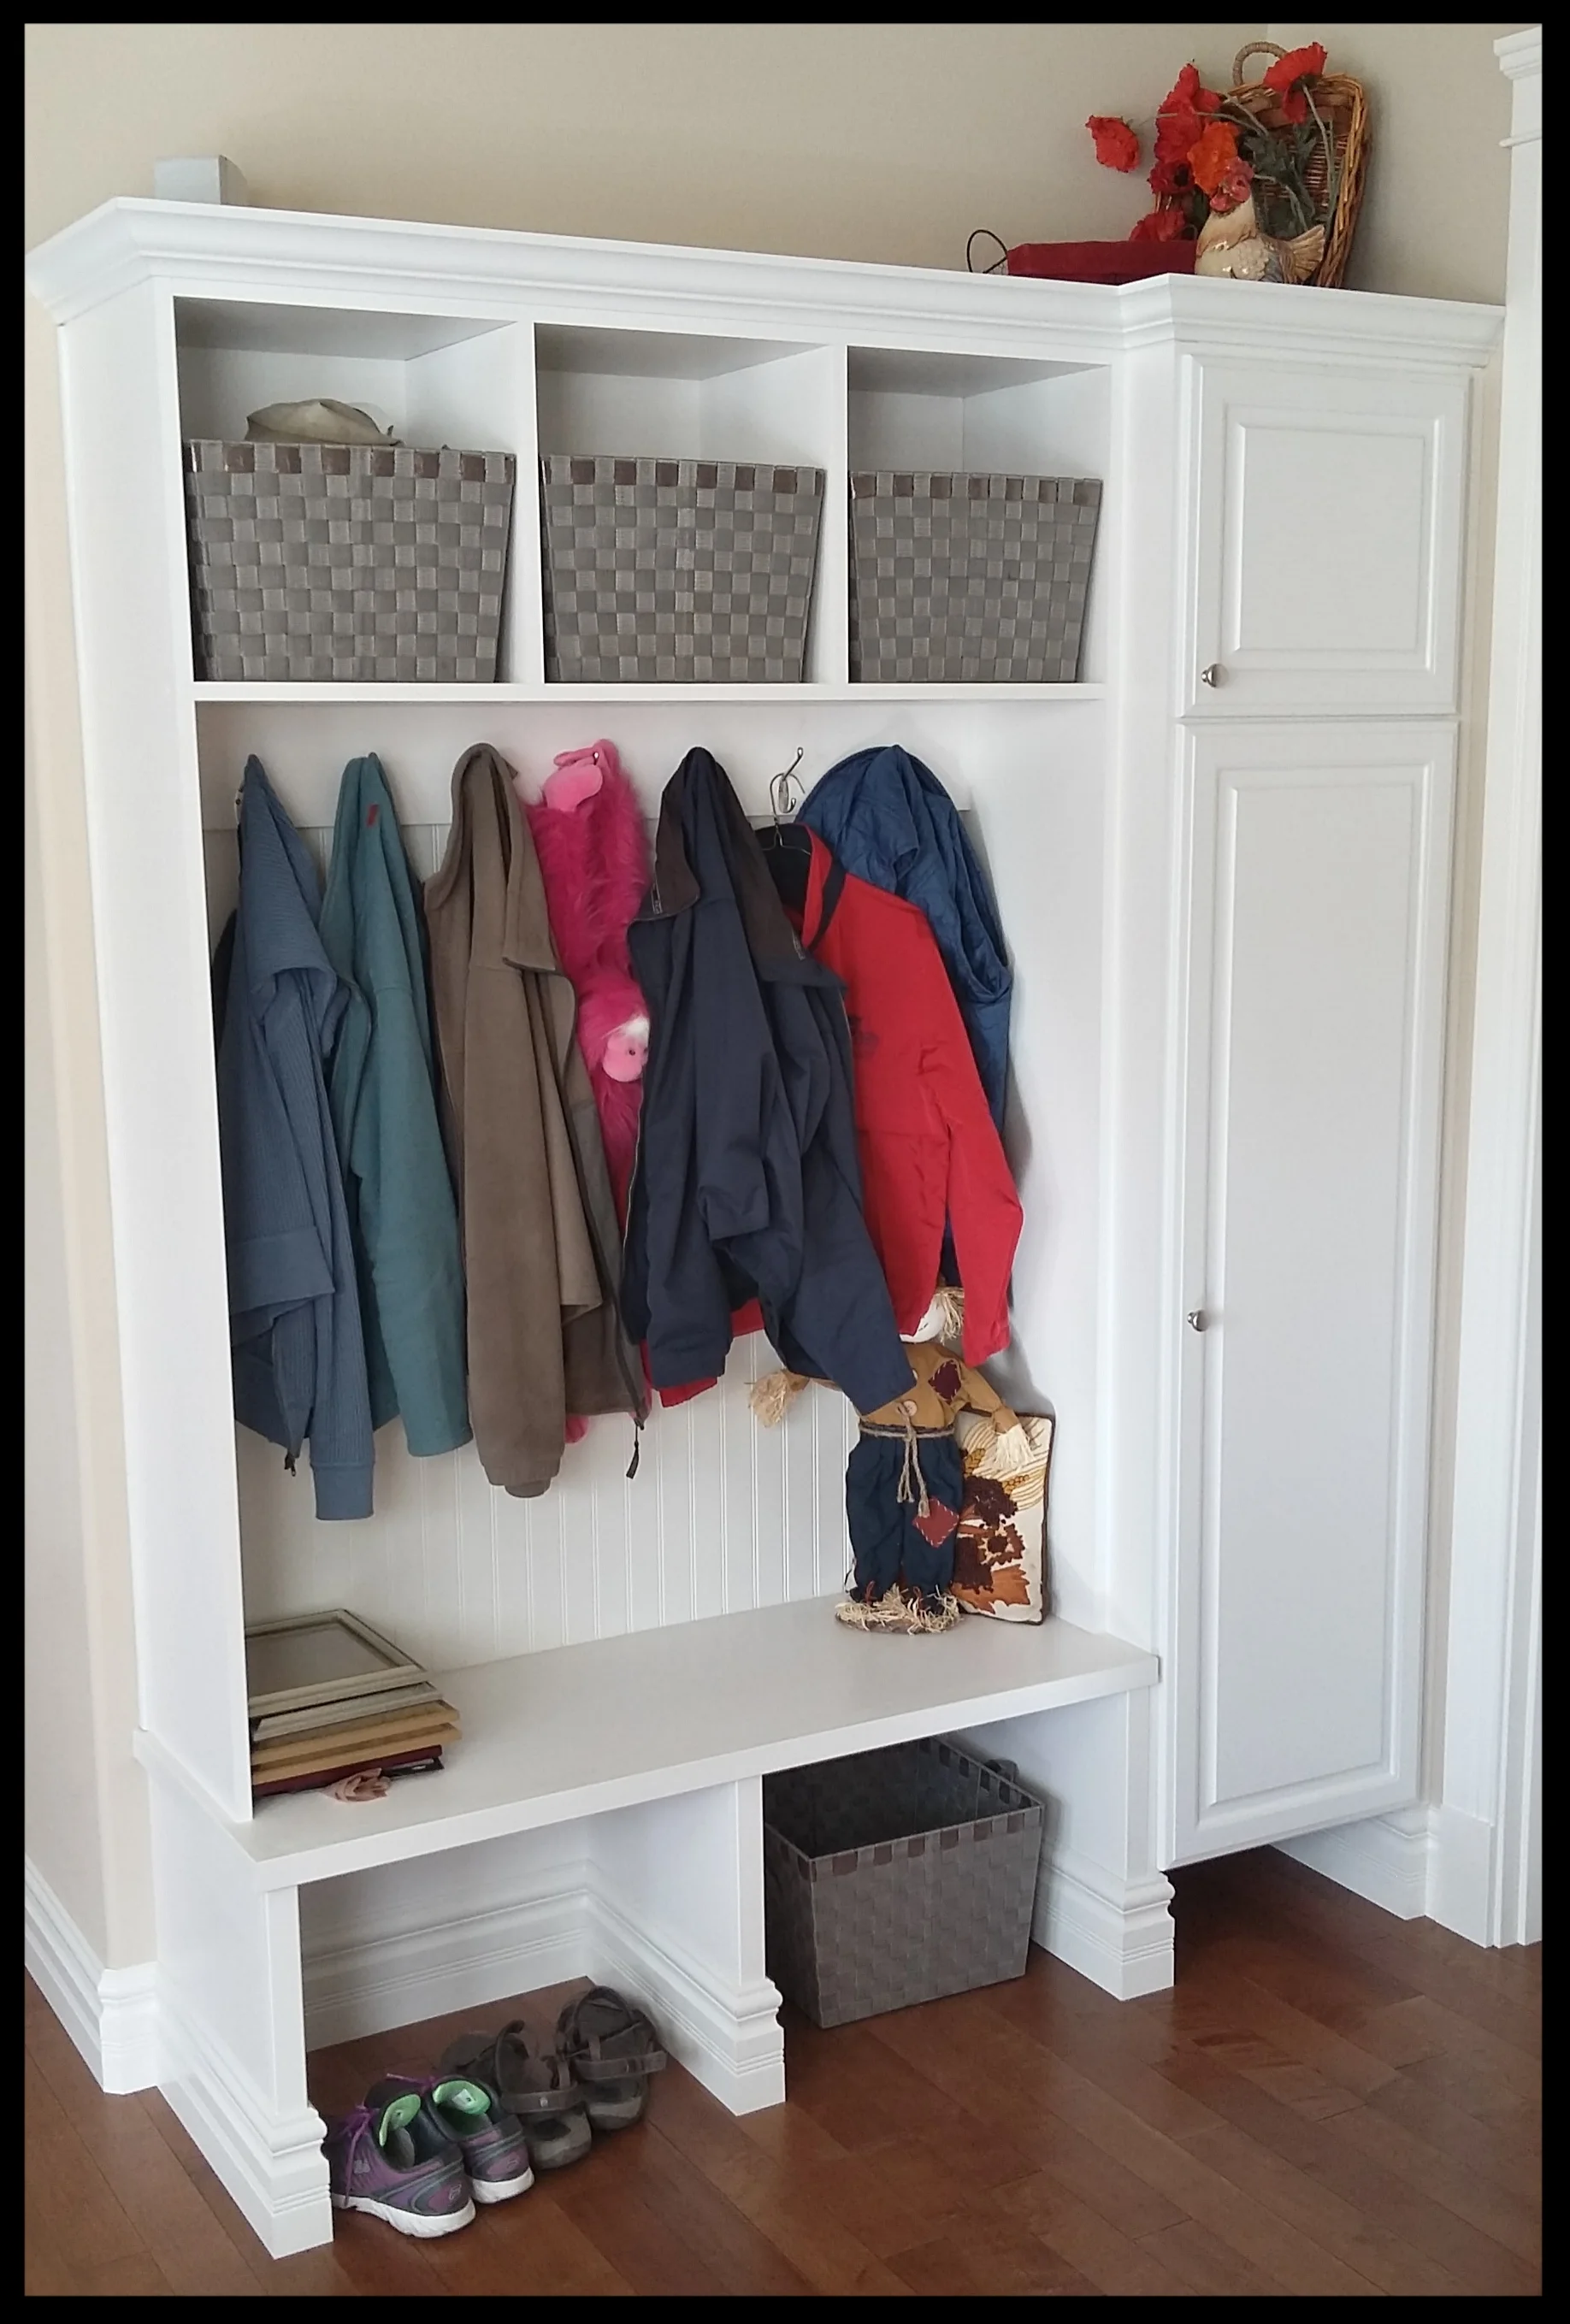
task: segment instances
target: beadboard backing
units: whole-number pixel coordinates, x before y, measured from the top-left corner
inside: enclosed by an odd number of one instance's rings
[[[891,714],[888,705],[653,705],[586,712],[585,705],[502,705],[481,720],[463,705],[414,705],[390,717],[349,700],[341,705],[204,704],[199,723],[209,940],[234,906],[238,874],[232,801],[247,752],[255,750],[325,878],[338,781],[346,759],[380,742],[414,874],[429,878],[447,847],[450,767],[467,741],[491,739],[536,789],[553,752],[610,729],[652,830],[662,783],[688,744],[700,737],[723,758],[750,813],[767,814],[769,775],[802,752],[803,789],[850,749],[897,737],[942,774],[992,874],[1017,974],[1011,1103],[1005,1138],[1027,1214],[1014,1279],[1014,1345],[988,1370],[1020,1409],[1053,1412],[1057,1423],[1048,1540],[1053,1611],[1090,1628],[1101,1618],[1092,1475],[1098,1146],[1100,889],[1104,719],[1099,702],[1056,704],[1045,733],[1038,705],[946,703]],[[725,1379],[690,1406],[651,1413],[636,1478],[626,1480],[634,1432],[625,1418],[595,1419],[541,1499],[518,1502],[489,1488],[472,1447],[441,1460],[411,1461],[397,1421],[377,1435],[374,1517],[358,1523],[318,1523],[306,1462],[290,1477],[276,1447],[236,1431],[246,1617],[346,1605],[439,1668],[834,1591],[846,1573],[844,1469],[856,1425],[849,1402],[828,1387],[804,1391],[779,1430],[762,1428],[745,1402],[753,1379],[777,1360],[763,1335],[734,1348]]]
[[[567,1448],[559,1478],[544,1496],[523,1501],[490,1488],[472,1444],[447,1456],[412,1460],[397,1420],[377,1434],[374,1517],[361,1522],[319,1524],[315,1517],[307,1462],[289,1476],[280,1450],[244,1429],[236,1430],[247,1618],[346,1604],[432,1668],[449,1667],[828,1593],[842,1584],[847,1563],[843,1473],[856,1425],[849,1401],[829,1387],[808,1388],[778,1430],[761,1427],[745,1401],[752,1380],[777,1360],[762,1333],[735,1344],[725,1379],[710,1392],[676,1409],[656,1408],[645,1431],[637,1476],[626,1479],[635,1431],[624,1416],[592,1419],[585,1439]]]
[[[749,1387],[777,1362],[767,1339],[756,1333],[734,1345],[725,1376],[715,1389],[679,1408],[656,1406],[644,1431],[637,1477],[627,1479],[635,1430],[622,1416],[591,1419],[586,1438],[567,1448],[558,1480],[537,1500],[516,1499],[489,1486],[472,1444],[437,1459],[411,1459],[396,1419],[377,1434],[374,1515],[368,1521],[318,1523],[307,1460],[289,1475],[279,1449],[243,1428],[236,1429],[247,1619],[346,1604],[431,1667],[448,1667],[828,1593],[844,1582],[847,1557],[843,1475],[856,1424],[849,1401],[829,1387],[806,1389],[777,1430],[761,1427],[747,1406]],[[215,935],[234,903],[237,854],[231,832],[206,834],[210,926]],[[402,829],[412,868],[421,880],[433,872],[447,844],[448,825],[412,823]],[[330,854],[331,827],[304,825],[300,833],[324,875]]]

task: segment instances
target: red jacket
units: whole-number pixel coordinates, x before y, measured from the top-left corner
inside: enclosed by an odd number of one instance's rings
[[[900,1333],[910,1337],[934,1295],[947,1213],[965,1291],[964,1357],[974,1365],[1006,1348],[1010,1336],[1006,1291],[1022,1222],[1021,1208],[956,999],[928,922],[918,907],[845,872],[815,833],[800,934],[808,949],[844,981],[854,1049],[856,1119],[866,1223],[885,1273]]]

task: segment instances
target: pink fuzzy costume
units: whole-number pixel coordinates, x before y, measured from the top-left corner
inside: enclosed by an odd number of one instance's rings
[[[647,1010],[631,968],[626,933],[651,879],[650,850],[639,802],[613,744],[603,739],[586,748],[558,755],[539,804],[520,798],[537,850],[557,956],[578,999],[577,1038],[589,1071],[619,1216],[624,1224],[628,1189],[636,1145],[642,1062],[648,1041]]]

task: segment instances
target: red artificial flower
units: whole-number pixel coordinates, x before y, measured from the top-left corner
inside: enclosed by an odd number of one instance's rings
[[[1188,237],[1188,230],[1181,210],[1169,208],[1156,210],[1143,217],[1135,225],[1129,237],[1130,241],[1150,241],[1163,243]]]
[[[1090,116],[1085,124],[1093,136],[1097,161],[1103,165],[1124,172],[1132,171],[1140,159],[1140,146],[1137,134],[1125,120],[1113,116]]]
[[[1185,108],[1173,111],[1163,109],[1156,117],[1154,152],[1157,162],[1175,163],[1186,161],[1192,147],[1196,143],[1205,124],[1199,114]]]
[[[1205,128],[1187,155],[1195,183],[1209,196],[1238,163],[1237,133],[1230,124],[1213,120]]]
[[[1190,192],[1193,185],[1192,170],[1186,159],[1177,161],[1159,160],[1149,174],[1148,182],[1152,191],[1159,196],[1180,196]]]
[[[1240,157],[1221,177],[1209,192],[1209,204],[1212,210],[1224,214],[1235,210],[1251,194],[1254,173],[1250,164]]]
[[[1308,107],[1307,95],[1298,84],[1306,78],[1317,77],[1323,72],[1326,59],[1325,48],[1316,42],[1293,50],[1271,64],[1263,77],[1264,86],[1279,95],[1282,113],[1288,122],[1298,123],[1307,118]]]
[[[1218,109],[1222,100],[1216,93],[1201,88],[1196,65],[1185,65],[1171,90],[1163,100],[1156,117],[1155,157],[1158,162],[1180,162],[1185,161],[1205,125],[1203,116]]]
[[[1162,108],[1187,109],[1204,114],[1218,111],[1222,102],[1219,93],[1202,88],[1196,65],[1191,62],[1184,66]]]

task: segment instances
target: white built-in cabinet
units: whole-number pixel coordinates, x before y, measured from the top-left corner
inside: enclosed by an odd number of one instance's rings
[[[1187,364],[1184,568],[1193,585],[1178,613],[1179,721],[1169,763],[1177,797],[1168,1187],[1179,1314],[1165,1319],[1173,1359],[1162,1861],[1181,1863],[1410,1803],[1418,1797],[1427,1501],[1428,1419],[1468,404],[1465,377],[1382,363],[1270,362],[1199,355]]]
[[[1287,365],[1253,357],[1194,363],[1192,589],[1185,611],[1186,662],[1180,699],[1187,715],[1337,716],[1453,712],[1455,706],[1461,530],[1467,441],[1467,382],[1381,366],[1349,368],[1313,361]]]
[[[1497,335],[1492,309],[1178,278],[1113,289],[255,211],[118,201],[33,254],[30,280],[59,321],[142,1725],[153,1818],[162,2087],[269,2247],[298,2250],[331,2232],[306,2047],[588,1971],[642,1993],[681,2060],[738,2111],[781,2096],[783,2047],[763,1950],[760,1779],[773,1768],[940,1730],[984,1738],[1052,1800],[1036,1936],[1120,1996],[1171,1981],[1168,1865],[1369,1813],[1416,1797],[1436,1201],[1461,565],[1471,383]],[[1049,1528],[1054,1618],[1039,1630],[977,1621],[910,1647],[845,1631],[827,1610],[844,1572],[843,1466],[854,1417],[826,1389],[763,1433],[745,1400],[769,1351],[747,1342],[713,1394],[654,1419],[633,1480],[624,1426],[597,1422],[538,1502],[494,1494],[471,1452],[411,1462],[395,1424],[379,1437],[374,1518],[319,1526],[305,1480],[232,1425],[208,960],[235,890],[234,789],[254,750],[312,847],[324,853],[345,760],[378,751],[421,870],[445,844],[452,763],[484,740],[538,782],[558,750],[613,738],[649,809],[688,747],[713,749],[755,815],[798,751],[806,781],[855,748],[900,741],[948,784],[990,868],[1017,973],[1008,1140],[1025,1208],[1004,1389],[1057,1417]],[[404,438],[516,454],[518,489],[498,681],[490,687],[203,684],[191,669],[180,453],[182,435],[237,436],[259,403],[325,393],[365,405]],[[821,466],[827,486],[805,681],[788,687],[570,687],[545,681],[536,490],[542,450],[753,458]],[[848,680],[846,472],[905,466],[1100,475],[1105,485],[1082,672],[1070,686],[860,687]],[[248,1797],[243,1650],[245,1616],[349,1605],[441,1672],[465,1723],[449,1766],[369,1806]]]
[[[1181,1267],[1186,1291],[1179,1393],[1179,1453],[1168,1695],[1175,1730],[1170,1860],[1192,1859],[1410,1803],[1417,1797],[1427,1516],[1427,1424],[1454,733],[1441,724],[1323,720],[1198,726],[1183,737],[1186,855]]]

